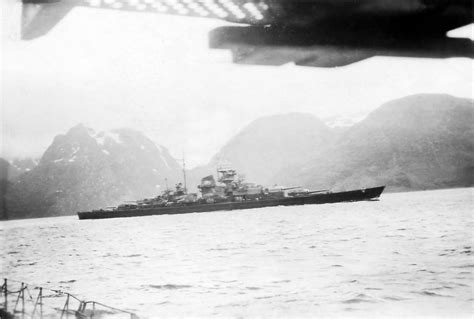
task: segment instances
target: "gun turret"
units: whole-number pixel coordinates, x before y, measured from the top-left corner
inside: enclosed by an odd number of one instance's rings
[[[300,189],[303,187],[299,186],[295,186],[297,187],[289,187],[281,188],[281,190],[287,190],[296,189]]]

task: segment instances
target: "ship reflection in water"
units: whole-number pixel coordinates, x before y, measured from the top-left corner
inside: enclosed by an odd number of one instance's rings
[[[75,216],[29,220],[15,220],[1,223],[2,250],[0,276],[56,288],[134,312],[141,318],[174,317],[245,317],[360,317],[456,317],[472,315],[473,263],[472,244],[473,213],[471,188],[405,193],[385,194],[380,201],[339,204],[275,207],[220,213],[151,216],[102,220],[78,220]]]
[[[212,175],[203,178],[199,186],[202,196],[198,197],[197,193],[187,193],[186,186],[186,178],[184,188],[181,183],[177,184],[175,191],[167,190],[155,198],[141,200],[131,204],[125,204],[105,210],[101,209],[88,212],[78,212],[79,219],[93,219],[131,217],[154,215],[178,214],[247,209],[277,206],[291,206],[311,204],[320,204],[359,201],[377,199],[384,190],[384,186],[341,192],[332,192],[328,190],[311,191],[300,187],[278,187],[268,188],[252,183],[245,183],[242,176],[238,176],[236,170],[231,168],[219,168],[218,173],[218,184]]]

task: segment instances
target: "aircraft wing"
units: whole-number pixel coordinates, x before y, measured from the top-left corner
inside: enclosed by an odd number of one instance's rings
[[[271,13],[270,6],[263,1],[243,0],[18,0],[18,4],[22,7],[21,22],[21,39],[28,40],[44,35],[50,30],[71,10],[75,7],[88,7],[100,9],[130,11],[148,13],[167,14],[205,18],[209,18],[225,20],[230,22],[254,25],[265,25],[274,22],[274,17]]]
[[[391,16],[439,10],[448,6],[457,5],[462,7],[472,15],[472,4],[470,0],[344,0],[15,0],[22,4],[23,10],[21,26],[22,26],[22,39],[31,39],[44,34],[53,27],[74,7],[89,7],[101,9],[156,13],[219,19],[237,23],[260,26],[268,25],[301,28],[310,28],[320,20],[337,20],[343,24],[345,18],[360,15]]]
[[[298,65],[325,67],[330,67],[347,65],[375,55],[442,58],[458,56],[474,58],[474,48],[471,39],[448,39],[445,32],[473,22],[472,0],[266,0],[5,0],[15,2],[21,6],[21,38],[28,40],[44,35],[52,28],[74,7],[88,7],[109,10],[119,10],[221,19],[226,21],[243,24],[242,28],[234,26],[224,27],[211,31],[209,44],[213,48],[231,50],[235,63],[267,65],[279,65],[292,62]]]

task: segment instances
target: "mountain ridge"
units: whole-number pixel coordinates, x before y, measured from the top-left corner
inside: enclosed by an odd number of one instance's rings
[[[386,103],[368,115],[367,118],[347,130],[328,151],[332,156],[324,155],[314,159],[319,165],[307,165],[298,171],[293,178],[281,172],[286,182],[302,180],[304,185],[311,187],[331,187],[337,189],[344,189],[387,184],[389,191],[395,191],[429,189],[459,186],[469,186],[473,184],[472,167],[474,160],[474,132],[472,123],[474,109],[472,100],[455,98],[447,95],[414,95]],[[319,182],[311,182],[317,178]]]
[[[383,185],[387,185],[387,191],[402,191],[473,186],[474,180],[474,100],[438,94],[421,94],[406,97],[385,103],[354,125],[343,130],[330,128],[314,115],[306,113],[278,114],[257,119],[243,128],[222,147],[210,160],[208,164],[187,171],[189,191],[196,191],[201,178],[215,173],[216,168],[226,162],[245,175],[247,180],[269,186],[275,183],[319,189],[345,190]],[[167,178],[169,187],[182,180],[182,168],[163,146],[157,145],[137,130],[124,128],[99,133],[79,123],[64,134],[57,135],[38,163],[24,163],[16,167],[24,167],[17,177],[9,180],[6,174],[12,167],[7,161],[0,161],[0,172],[2,176],[2,207],[9,215],[2,218],[20,218],[62,215],[119,204],[124,201],[157,196]]]

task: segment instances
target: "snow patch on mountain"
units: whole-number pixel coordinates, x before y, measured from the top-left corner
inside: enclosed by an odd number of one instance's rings
[[[105,143],[105,134],[102,133],[104,132],[101,132],[94,136],[94,137],[98,145],[104,145]]]
[[[120,134],[113,132],[108,132],[106,133],[107,137],[108,137],[115,141],[117,144],[121,144],[122,142],[122,140],[120,138]]]
[[[100,132],[94,135],[93,136],[99,145],[105,145],[105,144],[107,140],[111,140],[118,144],[124,143],[123,142],[120,137],[120,134],[115,132],[107,131],[104,132]]]

